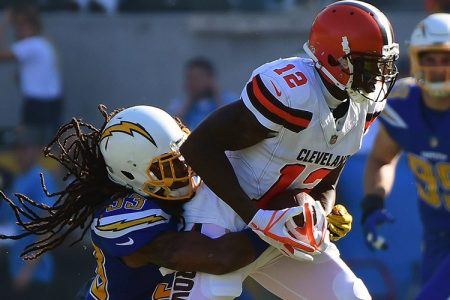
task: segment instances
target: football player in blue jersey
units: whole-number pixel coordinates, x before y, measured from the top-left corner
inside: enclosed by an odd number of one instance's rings
[[[63,191],[51,194],[58,197],[52,207],[35,202],[24,195],[16,194],[22,205],[18,206],[2,193],[3,198],[15,212],[18,223],[26,232],[15,236],[0,236],[6,238],[18,239],[32,234],[42,236],[40,240],[26,247],[22,255],[27,259],[32,259],[62,244],[71,232],[79,228],[84,229],[77,243],[90,228],[97,266],[96,273],[85,299],[167,299],[171,294],[180,297],[188,293],[196,271],[214,274],[222,274],[236,270],[252,262],[268,245],[249,229],[224,235],[215,239],[202,235],[197,229],[202,225],[194,225],[186,231],[178,231],[183,229],[183,204],[191,199],[200,182],[179,154],[178,147],[187,137],[187,129],[178,121],[159,109],[147,106],[137,106],[107,114],[104,107],[99,108],[106,120],[100,130],[75,118],[61,128],[54,139],[45,150],[46,155],[56,159],[68,172],[69,183]],[[163,278],[159,266],[179,271]],[[47,212],[47,217],[39,217],[31,208]],[[123,149],[124,142],[134,147]],[[43,180],[43,189],[49,194]]]
[[[419,200],[419,208],[422,222],[424,226],[422,268],[421,274],[423,287],[416,299],[448,299],[450,293],[450,130],[450,14],[433,14],[421,21],[412,33],[409,52],[413,78],[400,79],[394,88],[381,119],[382,124],[367,164],[364,182],[365,196],[362,202],[363,215],[362,221],[367,243],[373,249],[387,249],[387,243],[377,232],[377,225],[394,221],[392,217],[384,208],[384,200],[391,190],[395,174],[395,167],[402,150],[407,156],[409,167],[415,176]]]

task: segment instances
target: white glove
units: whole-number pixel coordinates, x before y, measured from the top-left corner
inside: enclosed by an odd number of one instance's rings
[[[305,242],[293,237],[287,228],[286,223],[296,216],[303,212],[303,206],[288,208],[281,210],[258,210],[253,218],[248,225],[252,230],[260,236],[260,238],[278,249],[287,256],[302,260],[307,260],[311,261],[313,259],[311,255],[314,255],[320,253],[314,247]]]
[[[326,214],[320,202],[311,199],[306,199],[302,205],[303,209],[303,226],[300,228],[292,218],[286,221],[286,226],[290,233],[298,240],[313,247],[319,254],[327,249],[330,244],[329,233],[327,229],[328,224]]]

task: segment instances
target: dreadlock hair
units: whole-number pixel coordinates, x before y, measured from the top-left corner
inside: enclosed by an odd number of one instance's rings
[[[102,132],[109,120],[124,109],[118,109],[108,114],[104,105],[99,105],[99,110],[103,116],[104,122],[100,129],[74,118],[59,129],[54,138],[44,150],[44,155],[55,160],[68,171],[62,181],[71,181],[64,190],[54,193],[48,193],[43,175],[40,176],[43,190],[48,197],[57,197],[54,205],[49,206],[38,203],[20,193],[15,194],[20,204],[16,204],[0,190],[0,195],[12,209],[17,220],[17,224],[24,229],[23,233],[10,236],[0,235],[0,239],[11,239],[16,240],[29,235],[37,235],[43,238],[25,247],[21,255],[25,259],[35,259],[44,253],[57,247],[63,243],[68,235],[78,228],[82,229],[81,236],[69,245],[71,246],[81,241],[92,223],[94,212],[100,208],[109,205],[112,197],[123,197],[133,192],[132,191],[111,181],[108,177],[105,162],[98,146]],[[161,208],[179,220],[182,220],[182,203],[167,203],[163,201],[156,201]]]

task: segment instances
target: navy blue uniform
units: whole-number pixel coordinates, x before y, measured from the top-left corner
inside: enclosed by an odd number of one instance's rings
[[[163,232],[177,230],[177,223],[166,213],[152,201],[137,194],[133,194],[123,198],[114,199],[110,205],[97,211],[91,226],[91,235],[94,247],[94,253],[97,263],[96,273],[85,299],[94,300],[113,300],[168,299],[173,277],[169,276],[164,278],[159,271],[159,267],[153,264],[138,268],[131,268],[125,265],[121,257],[131,254],[150,242],[159,234]]]
[[[407,156],[408,164],[416,180],[419,202],[419,209],[424,231],[424,246],[422,268],[422,280],[425,285],[418,299],[446,299],[450,294],[450,159],[450,110],[443,112],[431,110],[425,106],[422,97],[422,91],[412,78],[407,78],[399,81],[392,93],[385,110],[381,116],[381,120],[390,137],[397,142]],[[402,199],[403,202],[410,199]]]

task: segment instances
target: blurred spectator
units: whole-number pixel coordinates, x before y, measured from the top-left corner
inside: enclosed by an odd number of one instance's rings
[[[45,254],[36,260],[30,261],[23,260],[20,256],[26,246],[36,241],[38,237],[34,236],[30,236],[10,243],[7,260],[10,278],[11,293],[10,297],[6,296],[5,299],[13,299],[17,300],[26,299],[36,299],[38,294],[40,299],[49,299],[45,296],[49,293],[49,285],[53,279],[54,267],[53,257],[49,254]],[[42,189],[39,174],[44,173],[46,186],[50,192],[55,191],[55,187],[53,179],[48,173],[36,164],[41,153],[41,147],[37,138],[36,130],[21,128],[17,132],[14,144],[14,155],[19,168],[19,172],[13,180],[11,190],[17,192],[28,195],[32,199],[39,203],[51,206],[53,199],[46,196]],[[8,207],[4,207],[2,212],[8,211],[7,218],[11,224],[15,224],[16,218]],[[14,197],[9,197],[14,201],[19,201]],[[20,230],[16,225],[15,230]],[[39,238],[45,238],[40,235]]]
[[[9,61],[17,61],[19,66],[19,79],[21,92],[24,99],[22,114],[21,123],[29,127],[35,127],[40,129],[41,138],[46,140],[54,134],[59,125],[62,112],[62,86],[55,47],[41,34],[42,27],[40,17],[38,12],[34,7],[28,6],[14,6],[8,10],[3,25],[10,23],[14,30],[16,41],[9,49],[2,47],[0,51],[0,62]],[[2,29],[0,27],[0,47],[2,44]]]
[[[446,12],[450,12],[450,0],[425,0],[425,9],[427,13],[432,14],[430,13]]]
[[[188,61],[185,67],[184,90],[184,95],[173,100],[169,106],[168,111],[171,115],[180,117],[187,127],[191,129],[195,128],[206,116],[220,106],[231,102],[239,98],[232,93],[220,91],[216,76],[216,70],[210,61],[204,58],[198,57]]]

